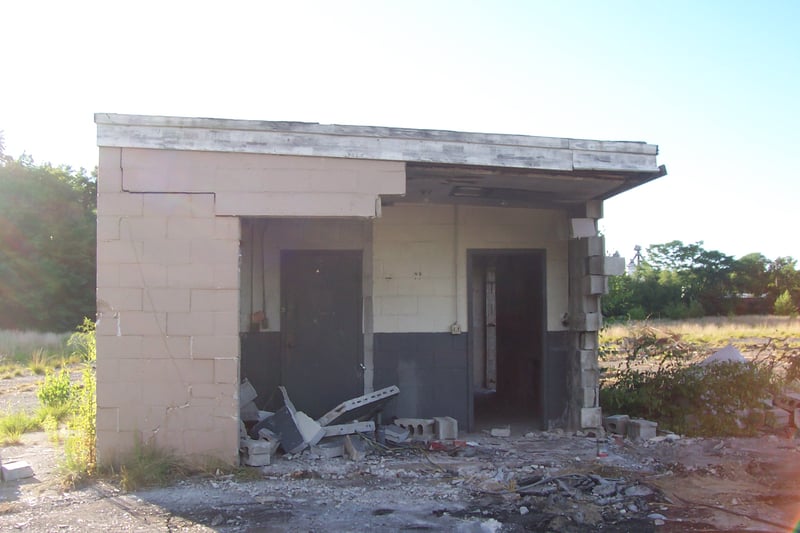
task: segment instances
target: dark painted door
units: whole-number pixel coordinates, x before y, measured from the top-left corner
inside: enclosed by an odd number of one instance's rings
[[[282,380],[295,407],[316,419],[345,400],[363,394],[362,350],[363,346],[362,323],[362,260],[360,251],[284,251],[281,256],[282,338]]]

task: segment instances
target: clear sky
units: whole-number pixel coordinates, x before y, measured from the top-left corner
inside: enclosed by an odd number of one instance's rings
[[[0,11],[0,124],[10,156],[26,152],[38,161],[93,168],[97,160],[95,112],[238,118],[442,129],[647,142],[660,145],[659,162],[666,165],[670,175],[606,202],[602,225],[609,249],[630,258],[634,244],[645,246],[677,239],[688,243],[704,240],[706,248],[739,257],[751,252],[800,258],[798,169],[800,152],[800,1],[485,1],[386,1],[254,2],[220,1],[52,2],[9,0]]]

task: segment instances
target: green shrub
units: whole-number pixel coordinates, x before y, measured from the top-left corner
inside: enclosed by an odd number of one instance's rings
[[[84,369],[82,385],[75,394],[74,409],[72,417],[68,420],[68,427],[70,431],[65,443],[65,458],[61,466],[64,477],[64,484],[69,487],[75,487],[80,485],[95,474],[96,470],[96,377],[93,368],[89,367]]]
[[[82,324],[78,326],[76,331],[71,334],[67,342],[68,347],[71,348],[73,355],[79,357],[83,362],[92,363],[96,361],[96,343],[95,330],[96,326],[94,322],[88,318],[84,317]]]
[[[44,381],[37,391],[37,396],[42,405],[48,407],[55,407],[69,405],[73,398],[73,387],[70,380],[70,375],[68,369],[63,369],[57,373],[47,371]]]
[[[798,313],[798,309],[792,299],[790,292],[787,290],[780,295],[779,295],[774,304],[774,314],[781,316],[796,316]]]
[[[693,346],[681,341],[677,335],[659,335],[653,328],[644,328],[630,342],[623,367],[604,376],[601,383],[600,404],[608,414],[622,414],[657,421],[661,427],[680,433],[708,436],[740,435],[753,431],[753,427],[739,428],[736,411],[759,407],[761,400],[775,390],[782,378],[775,370],[775,361],[755,361],[743,363],[719,363],[702,366],[691,363],[695,352]]]

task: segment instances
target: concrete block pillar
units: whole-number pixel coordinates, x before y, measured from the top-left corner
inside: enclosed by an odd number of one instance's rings
[[[569,429],[596,428],[602,425],[602,416],[599,401],[598,333],[602,326],[600,297],[608,291],[607,277],[617,266],[616,258],[606,258],[604,238],[588,230],[596,226],[597,218],[602,217],[602,202],[593,201],[586,204],[585,218],[573,219],[572,238],[569,243],[569,308],[572,349],[569,368],[570,372],[568,422]]]

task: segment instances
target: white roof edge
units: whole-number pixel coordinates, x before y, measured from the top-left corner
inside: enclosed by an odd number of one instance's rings
[[[547,169],[555,170],[656,171],[658,146],[642,142],[589,140],[550,137],[348,125],[327,125],[314,123],[96,113],[94,118],[98,128],[98,146],[213,151],[356,158],[399,161]]]

